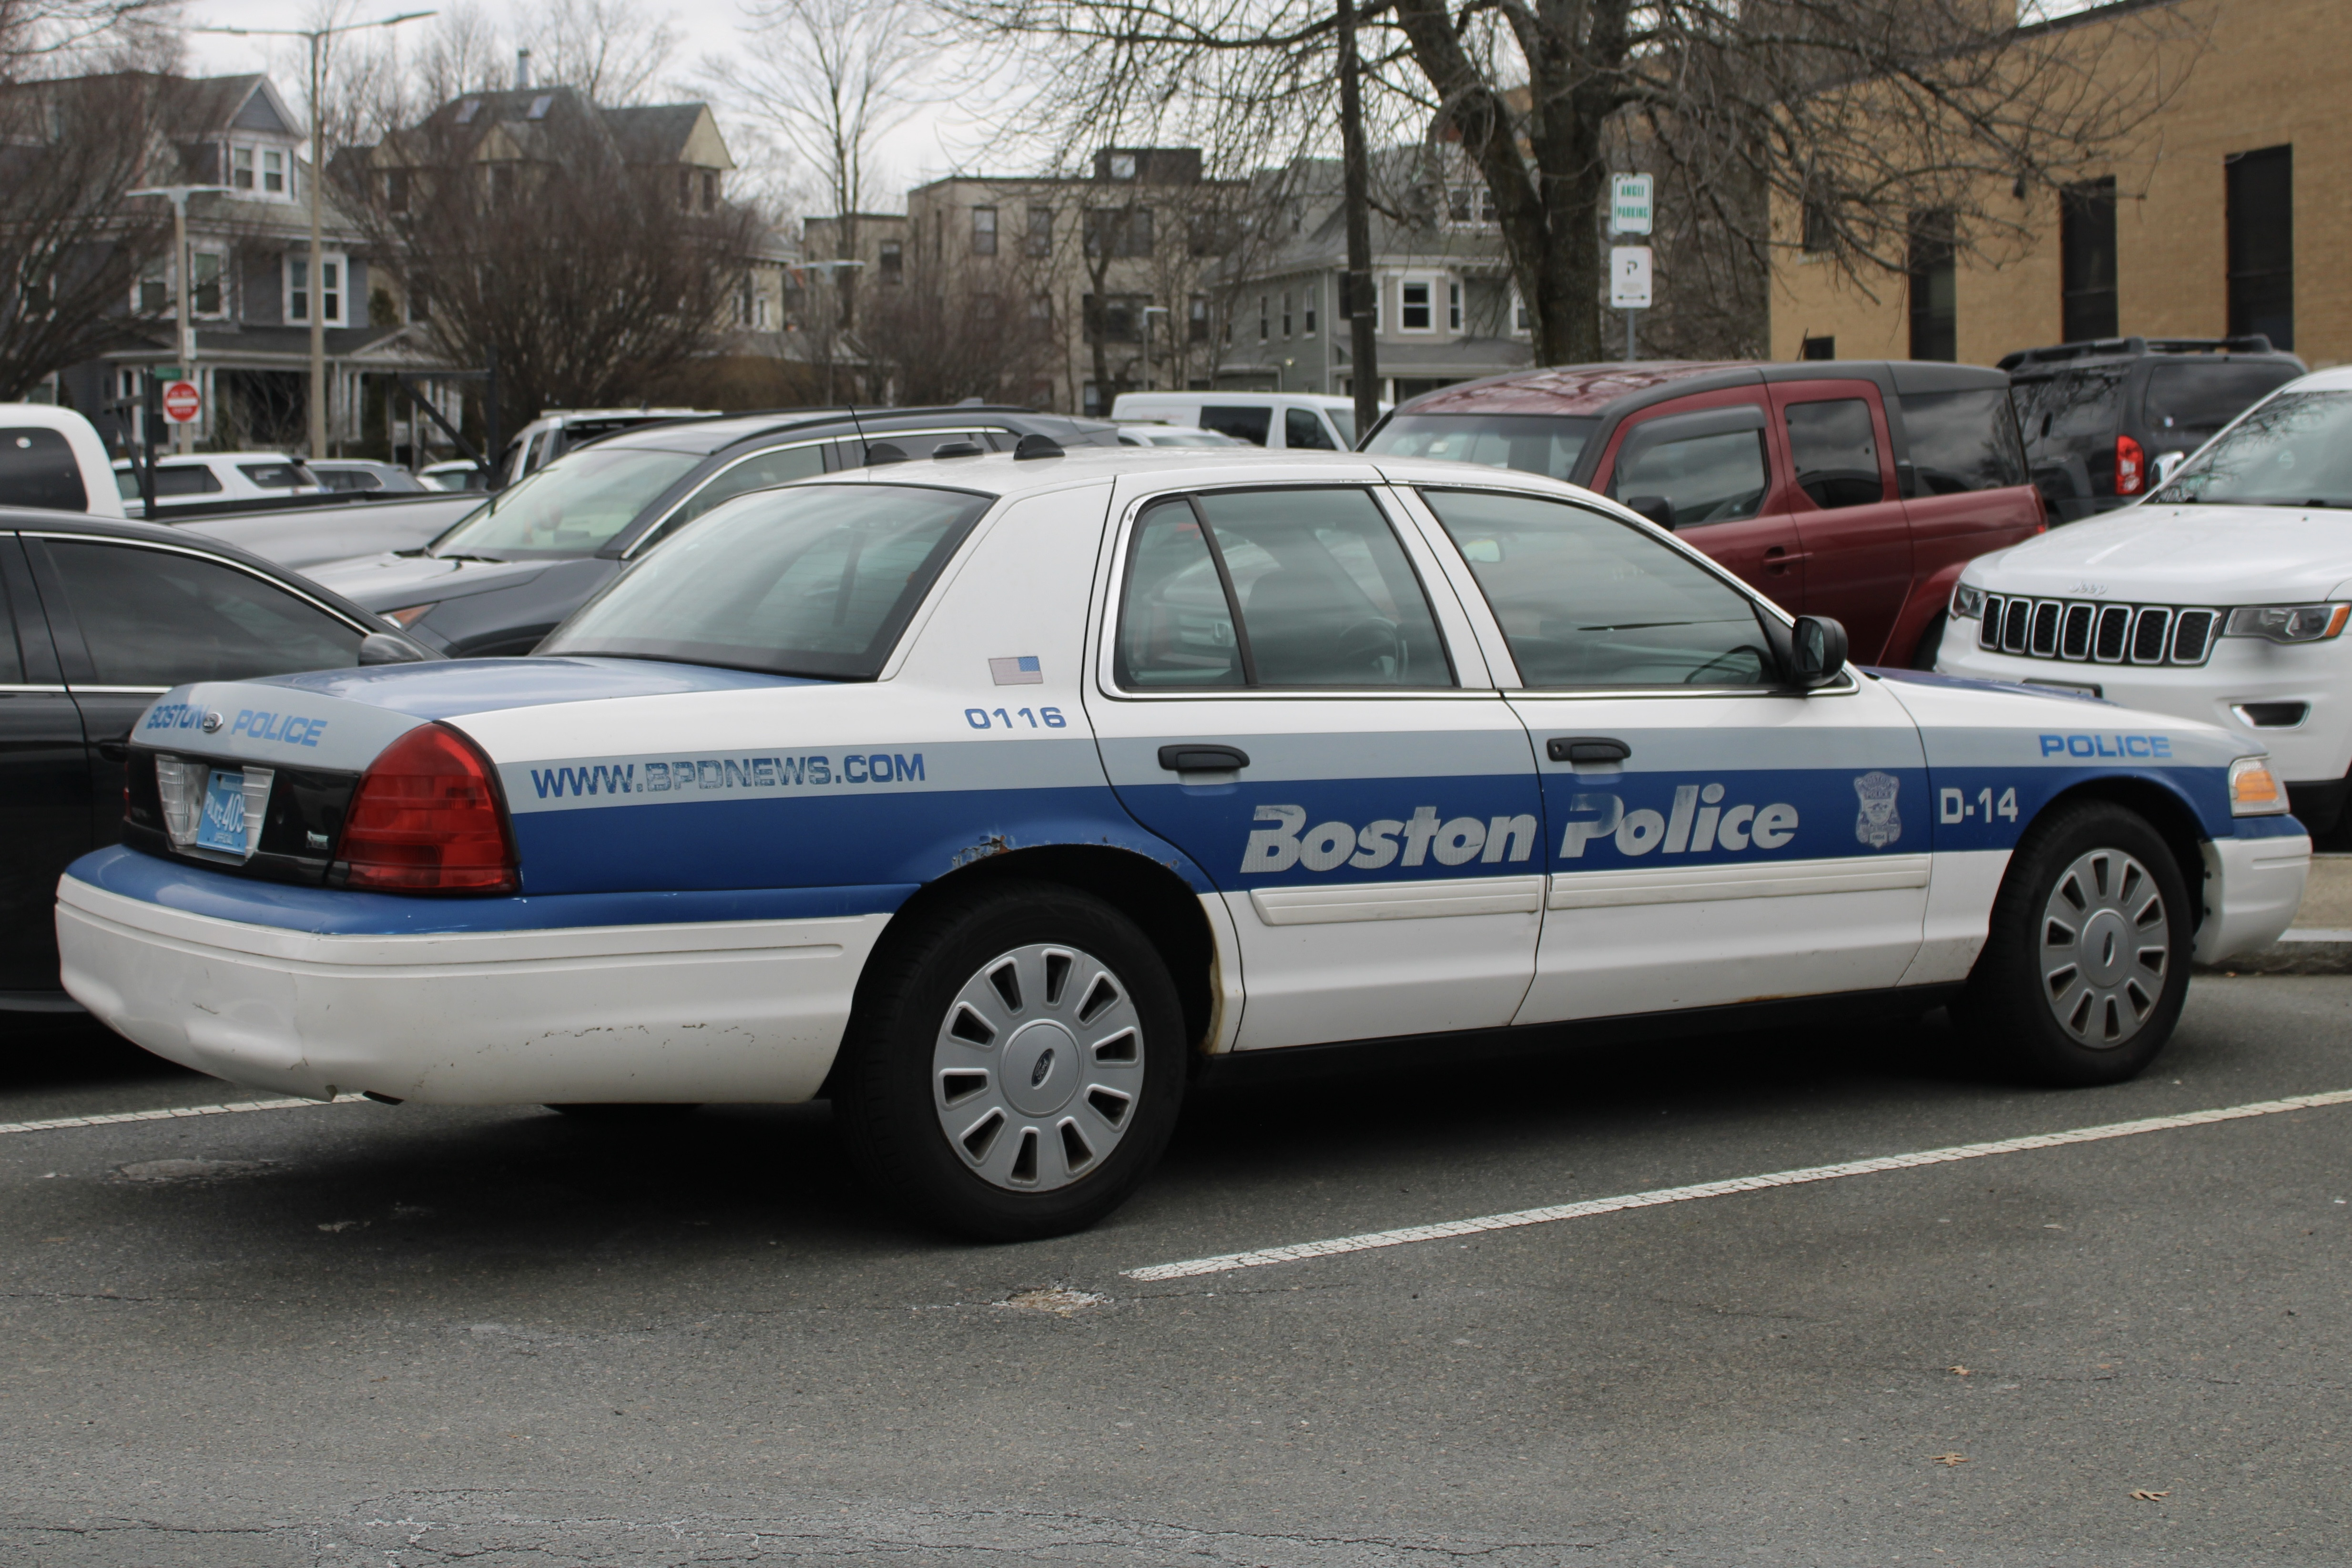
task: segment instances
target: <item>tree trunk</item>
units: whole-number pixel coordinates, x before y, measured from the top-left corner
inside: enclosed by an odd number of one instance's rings
[[[1379,416],[1380,384],[1375,316],[1370,307],[1373,288],[1369,217],[1369,158],[1365,144],[1353,0],[1336,0],[1347,258],[1345,291],[1350,303],[1351,358],[1350,384],[1354,403],[1355,426],[1360,437],[1369,433]]]

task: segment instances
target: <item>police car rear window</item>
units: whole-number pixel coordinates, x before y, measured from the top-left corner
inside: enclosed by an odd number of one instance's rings
[[[541,644],[539,653],[643,658],[832,679],[875,679],[939,573],[990,503],[988,497],[936,487],[860,485],[816,485],[750,494],[719,507],[644,559]]]

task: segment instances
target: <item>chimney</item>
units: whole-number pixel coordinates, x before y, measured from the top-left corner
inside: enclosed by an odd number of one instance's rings
[[[518,90],[530,89],[532,85],[531,75],[531,51],[528,48],[518,49],[516,68],[515,86]]]

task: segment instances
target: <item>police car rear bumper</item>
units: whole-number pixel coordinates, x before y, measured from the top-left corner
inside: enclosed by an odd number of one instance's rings
[[[2246,823],[2294,829],[2275,836],[2214,839],[2204,842],[2206,915],[2198,931],[2193,954],[2198,963],[2210,963],[2269,945],[2292,925],[2305,892],[2312,843],[2292,818],[2244,819]]]
[[[354,1090],[430,1103],[794,1102],[813,1096],[835,1057],[858,974],[888,915],[398,935],[317,934],[194,913],[113,892],[69,876],[60,880],[57,921],[66,989],[94,1014],[141,1046],[176,1063],[252,1088],[321,1099]]]

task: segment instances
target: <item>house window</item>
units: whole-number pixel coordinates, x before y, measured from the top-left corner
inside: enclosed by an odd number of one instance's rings
[[[1142,341],[1144,309],[1150,301],[1147,296],[1118,295],[1101,297],[1089,294],[1083,297],[1082,307],[1084,332],[1087,342],[1135,343]]]
[[[1053,240],[1053,212],[1049,206],[1030,206],[1027,212],[1027,228],[1026,251],[1029,256],[1042,258],[1051,255]]]
[[[137,314],[147,316],[163,316],[173,310],[168,260],[156,263],[153,270],[142,276],[135,286],[133,308]]]
[[[404,213],[408,210],[410,191],[408,172],[404,170],[394,170],[385,172],[382,178],[383,199],[386,211],[394,213]]]
[[[1449,330],[1459,332],[1464,327],[1463,288],[1459,281],[1448,281],[1448,322]]]
[[[1261,295],[1258,300],[1258,340],[1262,342],[1268,341],[1270,335],[1269,327],[1268,296]]]
[[[1834,336],[1806,336],[1801,342],[1800,359],[1807,361],[1830,361],[1836,359],[1836,343]]]
[[[2294,348],[2293,179],[2291,145],[2237,154],[2225,161],[2227,204],[2228,331],[2233,335],[2263,333],[2281,351]]]
[[[902,243],[898,241],[884,241],[879,245],[878,253],[880,281],[886,285],[897,285],[903,281],[904,269]]]
[[[702,175],[702,204],[704,212],[715,212],[719,205],[720,191],[720,176],[716,171],[705,171]]]
[[[220,317],[226,313],[224,285],[225,258],[220,252],[197,251],[191,254],[192,289],[190,305],[192,314],[202,317]]]
[[[1433,331],[1433,285],[1429,279],[1406,279],[1400,283],[1400,331],[1410,332]]]
[[[1030,312],[1031,320],[1042,323],[1049,323],[1053,318],[1052,297],[1049,292],[1039,292],[1032,296]]]
[[[1512,332],[1516,335],[1531,335],[1531,315],[1524,300],[1515,289],[1512,296],[1511,308]]]
[[[1112,153],[1108,155],[1108,176],[1114,181],[1133,181],[1137,174],[1137,159],[1133,153]]]
[[[1915,211],[1910,216],[1908,242],[1909,355],[1912,360],[1950,362],[1957,360],[1957,282],[1954,215],[1947,209]]]
[[[1805,253],[1821,254],[1835,251],[1837,246],[1837,232],[1834,214],[1826,199],[1811,196],[1803,204],[1801,247]]]
[[[2117,333],[2116,181],[2111,177],[2066,188],[2061,195],[2062,331],[2063,341],[2076,342],[2113,337]]]
[[[1318,279],[1309,283],[1304,294],[1303,313],[1303,336],[1310,338],[1315,337],[1318,328],[1318,319],[1320,288]]]
[[[255,188],[256,150],[250,146],[236,146],[232,149],[232,166],[231,184],[234,188],[249,191]]]
[[[1085,216],[1085,250],[1089,257],[1138,258],[1151,256],[1153,249],[1152,213],[1149,208],[1088,209]]]
[[[289,192],[289,173],[287,165],[287,154],[283,150],[262,149],[260,153],[261,173],[261,189],[268,194],[283,195]]]
[[[1282,312],[1281,319],[1282,335],[1286,341],[1292,336],[1293,325],[1293,295],[1286,290],[1282,297]]]
[[[321,322],[331,326],[344,326],[345,259],[341,254],[326,253],[320,258]],[[310,320],[307,255],[289,252],[286,258],[286,295],[285,320],[289,323],[306,323]]]
[[[978,256],[994,256],[997,252],[997,208],[991,206],[971,208],[971,253]]]
[[[1210,339],[1210,312],[1208,297],[1202,294],[1192,294],[1189,300],[1187,341],[1195,343],[1206,343]]]

